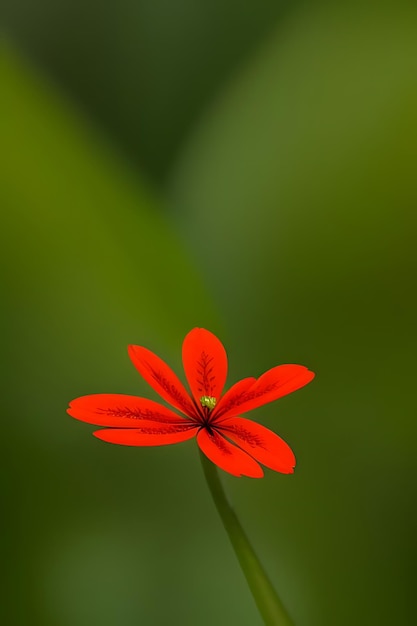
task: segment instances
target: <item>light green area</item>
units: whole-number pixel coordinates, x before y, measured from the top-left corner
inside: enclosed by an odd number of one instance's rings
[[[240,481],[232,487],[241,518],[252,523],[251,539],[260,551],[296,624],[324,626],[359,624],[412,624],[411,607],[414,548],[417,425],[414,395],[416,374],[417,264],[415,237],[417,230],[417,81],[416,10],[385,8],[331,8],[303,11],[281,26],[210,110],[189,143],[172,177],[172,197],[191,243],[195,232],[211,232],[195,249],[201,265],[221,295],[232,339],[234,371],[240,376],[260,373],[279,362],[299,362],[318,373],[310,387],[257,412],[256,416],[292,443],[298,460],[295,476],[283,482],[271,475],[259,485]]]
[[[73,314],[82,307],[93,324],[100,324],[100,318],[122,312],[125,318],[119,321],[120,331],[126,336],[126,323],[130,320],[130,330],[142,323],[161,337],[162,346],[179,331],[181,336],[193,324],[211,320],[212,309],[200,277],[195,271],[181,244],[179,235],[161,213],[161,209],[141,179],[133,173],[84,119],[72,112],[47,84],[27,70],[4,47],[0,66],[3,89],[0,113],[2,121],[1,199],[3,227],[1,231],[3,253],[13,269],[8,278],[17,298],[27,301],[28,296],[44,297],[42,314],[53,315],[53,307],[62,307],[61,315],[71,327]],[[18,289],[18,280],[25,283],[24,288]]]

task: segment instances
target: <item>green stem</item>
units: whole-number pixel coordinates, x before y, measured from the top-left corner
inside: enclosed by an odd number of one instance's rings
[[[227,533],[230,539],[257,606],[266,626],[295,626],[273,587],[268,577],[256,555],[234,511],[228,501],[223,488],[215,465],[200,451],[200,456],[205,476],[214,501]]]

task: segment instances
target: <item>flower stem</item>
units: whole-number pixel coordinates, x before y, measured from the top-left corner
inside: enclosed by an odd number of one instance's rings
[[[205,476],[215,504],[231,542],[257,606],[266,626],[295,626],[273,587],[269,579],[253,549],[246,534],[241,525],[234,511],[228,502],[215,465],[200,451],[200,457]]]

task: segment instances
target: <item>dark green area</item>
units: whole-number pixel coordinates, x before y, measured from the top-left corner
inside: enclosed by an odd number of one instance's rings
[[[68,93],[113,140],[122,143],[126,154],[143,172],[160,181],[167,175],[186,135],[198,120],[200,112],[209,105],[219,89],[232,79],[234,70],[245,62],[261,40],[287,12],[288,0],[227,0],[174,0],[121,0],[117,3],[76,0],[61,0],[57,2],[24,0],[17,2],[6,0],[2,10],[8,30],[27,52],[50,73],[61,88]]]
[[[294,449],[299,463],[293,477],[268,472],[262,481],[222,477],[242,522],[297,626],[410,625],[414,623],[417,434],[415,401],[417,318],[415,233],[417,196],[417,12],[412,3],[309,4],[226,2],[51,3],[3,2],[0,68],[0,229],[2,286],[3,480],[4,623],[22,626],[243,625],[262,624],[204,483],[195,442],[153,449],[129,449],[103,444],[90,436],[93,428],[73,421],[64,413],[68,400],[87,393],[115,392],[154,396],[129,363],[125,346],[132,342],[150,347],[181,373],[180,350],[183,337],[192,326],[204,326],[221,336],[230,358],[229,383],[285,362],[302,363],[318,373],[312,385],[250,415],[282,435]]]

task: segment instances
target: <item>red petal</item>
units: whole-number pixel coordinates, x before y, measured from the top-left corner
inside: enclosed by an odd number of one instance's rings
[[[238,417],[228,419],[221,423],[221,431],[226,437],[230,439],[259,462],[273,470],[286,474],[292,473],[296,462],[294,454],[288,444],[272,431],[253,421]]]
[[[255,478],[259,478],[263,476],[263,471],[259,464],[241,449],[227,441],[223,436],[214,430],[201,429],[197,436],[197,441],[200,448],[205,455],[214,463],[227,472],[235,476],[239,476],[243,475]]]
[[[219,412],[219,417],[231,417],[235,416],[239,413],[244,413],[284,396],[306,385],[314,378],[315,374],[303,366],[297,365],[281,365],[273,368],[262,375],[247,391],[236,398],[234,403],[230,402],[226,405],[222,402]]]
[[[70,402],[70,407],[67,411],[71,416],[81,421],[96,425],[123,428],[138,428],[138,422],[144,420],[150,420],[157,423],[183,424],[186,420],[169,409],[153,401],[140,397],[118,394],[95,394],[77,398]]]
[[[212,412],[210,422],[215,423],[217,415],[221,415],[225,413],[235,406],[239,404],[246,393],[253,385],[256,381],[256,378],[252,377],[248,377],[239,381],[232,386],[225,394]]]
[[[129,355],[134,365],[141,375],[160,396],[172,405],[191,417],[196,417],[196,411],[193,405],[190,397],[182,383],[168,365],[161,359],[148,349],[138,346],[130,345],[128,348]]]
[[[109,443],[131,446],[157,446],[178,443],[190,439],[195,436],[198,426],[191,423],[175,424],[161,424],[144,420],[139,428],[131,429],[104,429],[92,433],[98,438]]]
[[[200,407],[200,398],[203,396],[209,396],[218,399],[220,398],[227,376],[227,357],[225,349],[219,339],[212,333],[202,328],[195,328],[188,333],[183,342],[182,353],[183,365],[188,382],[196,402]]]

